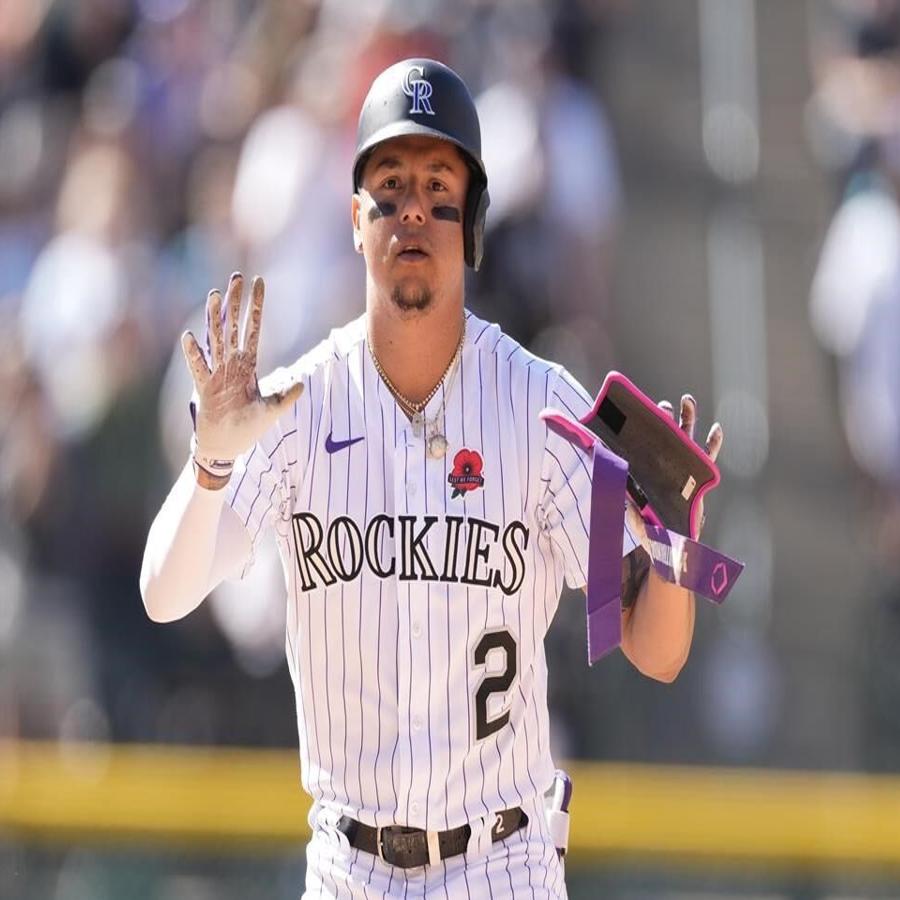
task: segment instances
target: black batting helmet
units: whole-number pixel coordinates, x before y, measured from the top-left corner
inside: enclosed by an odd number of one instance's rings
[[[461,150],[471,172],[465,205],[463,225],[465,263],[477,270],[482,258],[484,222],[489,202],[486,173],[481,157],[481,133],[475,105],[465,83],[452,69],[432,59],[414,58],[396,63],[385,70],[375,79],[361,109],[353,167],[353,190],[358,191],[365,162],[376,145],[393,138],[406,135],[424,135],[451,142]]]

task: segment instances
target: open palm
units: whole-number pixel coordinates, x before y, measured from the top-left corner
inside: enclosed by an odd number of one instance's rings
[[[209,359],[205,356],[194,334],[187,330],[182,336],[182,346],[194,383],[198,399],[195,423],[196,446],[195,457],[198,463],[213,472],[227,471],[234,459],[251,447],[302,394],[304,384],[297,382],[267,394],[261,394],[257,373],[257,356],[265,288],[262,278],[256,276],[251,283],[250,299],[245,312],[242,343],[239,333],[239,322],[243,285],[243,276],[236,272],[230,279],[223,318],[222,294],[214,289],[207,297],[207,320],[209,328]]]

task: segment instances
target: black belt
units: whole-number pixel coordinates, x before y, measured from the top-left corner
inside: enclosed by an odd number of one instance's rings
[[[396,825],[379,828],[372,827],[344,815],[336,826],[348,839],[351,846],[377,856],[389,864],[406,869],[435,863],[466,851],[471,833],[471,827],[467,824],[454,829],[438,832],[427,832],[421,829]],[[501,840],[528,824],[528,817],[520,807],[500,811],[496,816],[496,821],[491,833],[492,843]]]

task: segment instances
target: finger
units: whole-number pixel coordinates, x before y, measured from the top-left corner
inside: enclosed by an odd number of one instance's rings
[[[190,371],[197,389],[201,389],[207,382],[211,373],[205,357],[193,333],[185,330],[181,338],[181,345]]]
[[[267,408],[267,412],[271,421],[275,421],[291,408],[297,401],[303,393],[304,385],[301,381],[287,388],[262,397],[262,399]]]
[[[696,401],[691,394],[686,394],[681,397],[679,423],[680,427],[689,437],[693,439],[697,415],[697,406]]]
[[[239,322],[243,283],[243,278],[240,272],[234,272],[231,277],[227,291],[225,332],[227,341],[226,352],[230,353],[237,352],[238,346]]]
[[[215,369],[223,363],[224,357],[224,350],[222,328],[222,296],[218,290],[209,291],[207,302],[207,335],[211,368]]]
[[[658,403],[658,406],[665,412],[674,420],[674,412],[672,404],[668,401],[664,400]]]
[[[245,315],[245,319],[243,328],[245,351],[250,357],[255,365],[257,356],[265,288],[263,279],[258,276],[253,279],[251,286],[251,297]]]
[[[714,463],[716,461],[722,446],[724,438],[724,432],[720,423],[716,422],[712,426],[709,433],[706,444],[707,453]]]

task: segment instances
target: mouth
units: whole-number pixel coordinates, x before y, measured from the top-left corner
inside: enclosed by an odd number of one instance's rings
[[[425,249],[419,244],[412,242],[403,244],[396,254],[397,258],[406,263],[417,263],[422,262],[427,259],[429,255]]]

